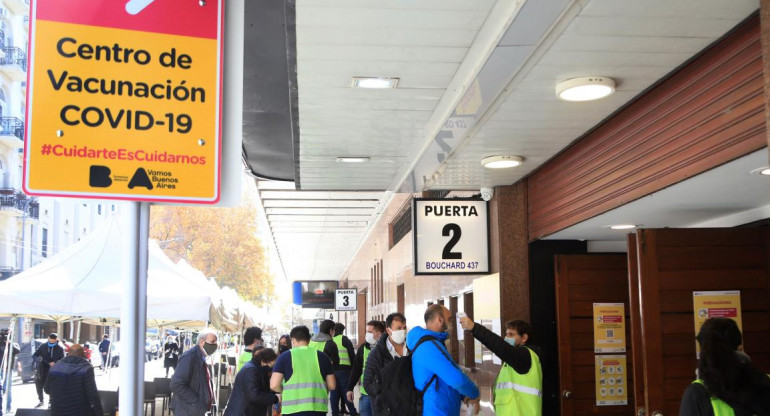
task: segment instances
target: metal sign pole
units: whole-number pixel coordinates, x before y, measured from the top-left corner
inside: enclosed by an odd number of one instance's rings
[[[125,204],[125,211],[122,216],[125,229],[123,245],[123,268],[124,272],[122,284],[123,292],[121,307],[121,338],[120,363],[121,368],[119,404],[120,415],[142,415],[144,392],[145,346],[147,302],[148,241],[149,237],[149,224],[150,204],[146,202],[130,202]]]
[[[13,347],[16,317],[14,316],[10,318],[9,331],[4,352],[2,373],[3,375],[3,387],[4,389],[3,400],[5,404],[5,414],[10,413],[11,409],[12,399],[13,362]]]

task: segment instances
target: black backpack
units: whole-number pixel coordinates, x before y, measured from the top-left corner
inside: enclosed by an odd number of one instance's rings
[[[429,341],[438,341],[434,336],[426,335],[421,338],[407,356],[396,358],[382,369],[378,376],[378,382],[380,390],[376,397],[378,408],[385,410],[386,415],[401,416],[422,416],[423,396],[429,387],[438,377],[434,374],[422,389],[418,390],[414,384],[413,374],[412,355],[422,343]],[[451,361],[450,357],[439,347],[445,357]]]

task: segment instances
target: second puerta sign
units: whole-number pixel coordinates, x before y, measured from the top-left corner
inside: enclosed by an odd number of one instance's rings
[[[176,1],[172,0],[34,0],[31,6],[31,33],[25,144],[24,191],[33,195],[108,198],[148,201],[215,203],[220,197],[222,33],[223,29],[223,0]]]

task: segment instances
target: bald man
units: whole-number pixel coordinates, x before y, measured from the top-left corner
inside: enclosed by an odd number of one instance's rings
[[[100,399],[98,395],[93,367],[90,362],[84,358],[85,354],[82,346],[74,343],[70,348],[67,356],[55,363],[51,368],[44,387],[45,391],[50,395],[51,411],[53,415],[70,416],[99,416],[103,415]]]
[[[407,345],[412,354],[413,377],[416,388],[424,392],[423,401],[423,416],[459,416],[462,401],[472,407],[472,414],[479,414],[480,394],[479,389],[457,365],[450,356],[444,344],[448,337],[449,324],[454,318],[449,310],[441,305],[431,305],[424,314],[425,327],[415,327],[407,334]]]

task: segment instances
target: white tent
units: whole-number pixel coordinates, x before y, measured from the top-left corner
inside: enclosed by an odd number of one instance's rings
[[[50,316],[98,318],[119,318],[122,293],[120,280],[122,259],[121,244],[123,237],[118,219],[112,215],[105,223],[85,238],[49,259],[9,279],[0,283],[0,292],[5,296],[0,304],[0,314],[13,314],[43,317]],[[156,242],[151,240],[149,246],[147,317],[172,322],[194,322],[198,325],[204,325],[209,319],[211,298],[206,289],[187,278],[171,260],[167,258]]]

